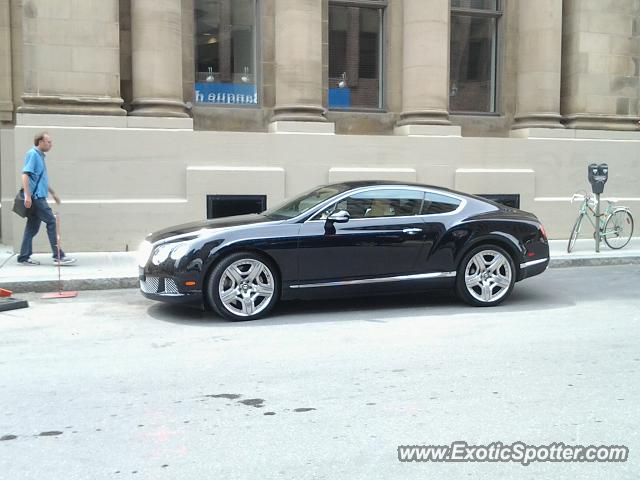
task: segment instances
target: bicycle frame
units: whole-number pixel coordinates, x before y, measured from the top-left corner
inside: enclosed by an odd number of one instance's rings
[[[588,219],[595,231],[596,227],[596,223],[595,219],[599,217],[598,216],[595,210],[589,205],[589,201],[593,198],[589,196],[585,196],[580,207],[579,214]],[[604,226],[605,220],[603,220],[603,217],[607,216],[611,213],[609,211],[610,205],[605,212],[600,214],[599,228],[602,233]]]
[[[595,219],[599,216],[589,203],[594,198],[588,195],[587,195],[582,202],[579,212],[579,214],[587,218],[594,229],[599,228],[601,237],[604,237],[617,234],[614,230],[605,231],[606,220],[616,211],[625,211],[630,212],[629,207],[615,206],[611,201],[607,201],[608,204],[604,212],[600,213],[599,217],[599,225],[597,228]]]

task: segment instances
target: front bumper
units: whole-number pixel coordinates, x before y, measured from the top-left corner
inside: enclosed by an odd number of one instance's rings
[[[142,268],[139,271],[140,292],[147,298],[172,303],[202,303],[202,294],[201,290],[182,287],[182,280],[174,277],[146,274]]]

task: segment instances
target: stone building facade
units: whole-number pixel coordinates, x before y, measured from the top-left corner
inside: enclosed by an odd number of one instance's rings
[[[47,129],[55,142],[48,161],[50,180],[65,202],[58,208],[64,225],[67,251],[134,249],[149,230],[214,215],[219,201],[233,210],[235,201],[265,199],[267,207],[318,184],[353,179],[393,179],[438,185],[478,194],[506,196],[542,217],[552,238],[567,237],[575,211],[568,201],[574,191],[587,188],[586,167],[591,162],[610,164],[610,179],[604,195],[619,198],[636,211],[640,205],[639,69],[640,65],[640,0],[115,0],[0,0],[0,240],[18,247],[24,222],[10,212],[24,157],[35,133]]]

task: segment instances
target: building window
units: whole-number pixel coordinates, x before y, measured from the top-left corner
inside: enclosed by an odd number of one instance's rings
[[[481,112],[490,113],[496,111],[496,74],[497,42],[499,21],[502,15],[499,0],[451,0],[450,76],[450,103],[449,108],[451,112],[472,113]]]
[[[201,104],[244,106],[254,106],[259,103],[256,70],[256,0],[195,0],[196,56],[195,102]]]
[[[207,219],[217,218],[263,212],[266,208],[266,195],[206,195],[207,211]]]
[[[329,35],[328,41],[329,54],[328,103],[330,109],[382,109],[382,30],[384,11],[387,1],[361,0],[362,1],[331,2],[329,6],[329,19],[328,23]]]

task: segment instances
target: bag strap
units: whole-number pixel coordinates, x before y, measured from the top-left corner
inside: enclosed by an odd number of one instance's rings
[[[31,196],[33,196],[37,190],[39,184],[42,177],[44,173],[44,170],[43,173],[39,176],[37,181],[33,190],[33,192],[31,192]]]

